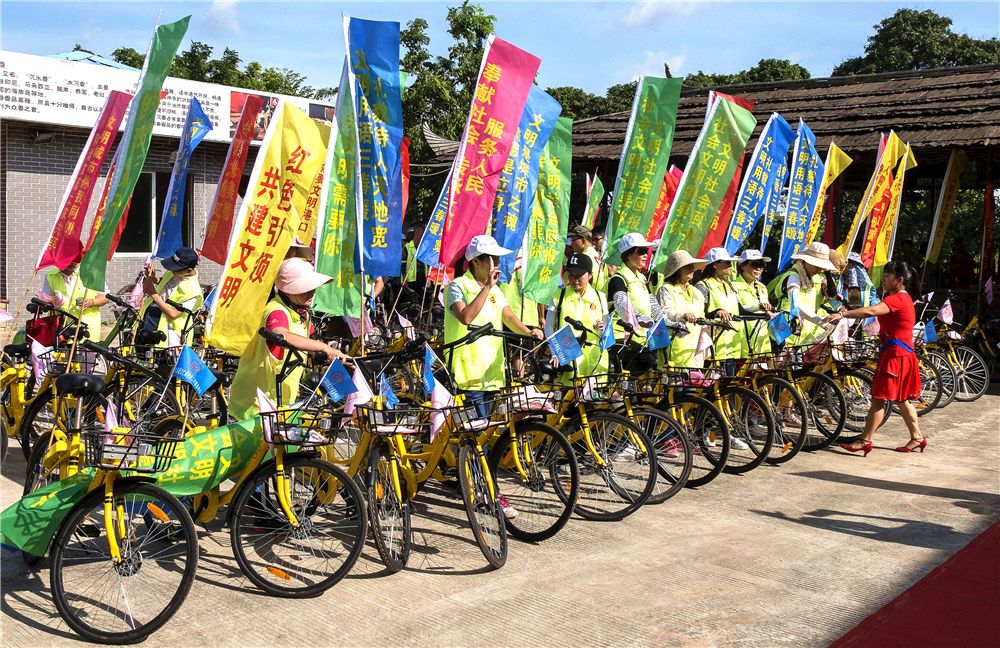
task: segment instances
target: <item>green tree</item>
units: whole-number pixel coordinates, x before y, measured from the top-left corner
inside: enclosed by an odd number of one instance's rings
[[[545,91],[560,103],[562,110],[562,116],[566,116],[575,120],[582,119],[608,113],[606,98],[598,96],[572,86],[549,87]]]
[[[145,55],[130,47],[120,47],[111,53],[111,58],[119,63],[138,69],[143,66]]]
[[[864,55],[845,60],[833,70],[832,76],[841,76],[978,64],[1000,64],[1000,40],[994,38],[979,40],[952,31],[952,20],[931,10],[919,11],[911,9],[901,9],[874,26],[875,32],[868,40]]]
[[[748,69],[733,74],[717,73],[706,73],[700,70],[696,73],[686,77],[684,82],[686,86],[702,88],[712,88],[733,85],[792,80],[802,80],[810,78],[810,72],[802,66],[785,59],[761,59],[756,65]]]

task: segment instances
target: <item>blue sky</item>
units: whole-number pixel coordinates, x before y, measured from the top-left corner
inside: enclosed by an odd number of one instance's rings
[[[873,25],[902,7],[934,10],[953,19],[953,29],[981,39],[1000,35],[1000,1],[978,2],[721,2],[636,0],[617,2],[480,2],[496,18],[496,34],[542,58],[538,82],[543,86],[572,85],[600,94],[610,85],[630,80],[642,74],[660,74],[665,60],[675,75],[705,72],[734,72],[749,67],[762,58],[786,58],[803,65],[815,76],[825,76],[843,59],[861,54]],[[265,66],[287,67],[303,73],[311,86],[337,86],[344,52],[340,12],[364,18],[405,22],[420,16],[430,22],[431,52],[443,55],[451,39],[446,32],[446,10],[456,2],[339,3],[329,2],[261,2],[222,0],[199,2],[21,2],[2,0],[0,4],[0,48],[42,55],[71,50],[75,42],[104,55],[123,45],[145,52],[159,9],[164,23],[191,13],[192,20],[182,51],[193,40],[205,41],[220,53],[226,45],[238,51],[245,62],[256,60]]]

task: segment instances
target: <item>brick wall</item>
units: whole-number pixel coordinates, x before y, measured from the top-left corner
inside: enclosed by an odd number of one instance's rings
[[[17,307],[31,280],[35,261],[51,230],[60,203],[78,159],[86,143],[90,131],[6,120],[0,122],[0,262],[0,298],[9,298],[12,310]],[[219,174],[225,161],[228,144],[202,142],[194,153],[189,169],[195,248],[200,245]],[[108,265],[107,284],[112,291],[133,283],[145,260],[145,255],[117,255]],[[168,173],[173,169],[169,159],[179,145],[177,139],[154,136],[143,171]],[[110,154],[96,185],[83,231],[86,242],[110,164]],[[203,286],[217,281],[221,268],[207,260],[199,268]],[[47,144],[33,144],[35,133],[40,132],[55,132],[55,139]],[[244,172],[249,173],[254,161],[256,149],[252,147]],[[30,287],[31,294],[40,287],[41,278],[37,277]],[[166,187],[160,186],[157,191],[166,193]]]

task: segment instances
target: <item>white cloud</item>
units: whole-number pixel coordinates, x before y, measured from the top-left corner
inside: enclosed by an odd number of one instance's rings
[[[690,15],[706,2],[700,0],[636,0],[620,20],[622,26],[632,28],[647,27],[663,18],[669,17],[674,18]]]
[[[218,33],[224,33],[241,34],[241,28],[237,14],[236,7],[236,0],[213,0],[212,4],[205,12],[204,16],[209,29]]]
[[[635,79],[641,76],[649,76],[664,77],[664,63],[668,64],[672,77],[679,77],[684,75],[684,67],[687,57],[686,53],[671,53],[659,50],[646,50],[641,60],[634,63],[629,72],[628,79]]]

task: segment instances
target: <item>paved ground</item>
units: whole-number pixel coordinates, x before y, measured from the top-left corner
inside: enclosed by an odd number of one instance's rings
[[[604,524],[573,520],[559,536],[537,547],[513,542],[506,568],[489,573],[467,530],[460,504],[439,490],[421,498],[415,519],[416,545],[409,570],[387,577],[370,547],[351,576],[321,598],[303,601],[276,600],[259,594],[239,575],[226,533],[204,534],[198,581],[177,617],[146,643],[171,646],[324,645],[597,645],[786,646],[827,645],[930,571],[1000,517],[1000,398],[995,391],[974,404],[954,404],[921,420],[931,445],[925,455],[890,452],[907,438],[898,418],[878,435],[876,451],[866,459],[836,450],[801,456],[782,467],[762,467],[745,476],[725,476],[699,490],[687,490],[662,506],[645,508],[623,522]],[[57,616],[47,592],[48,570],[28,570],[16,555],[2,555],[2,646],[80,645]],[[14,446],[0,484],[4,507],[19,493],[23,465]]]

